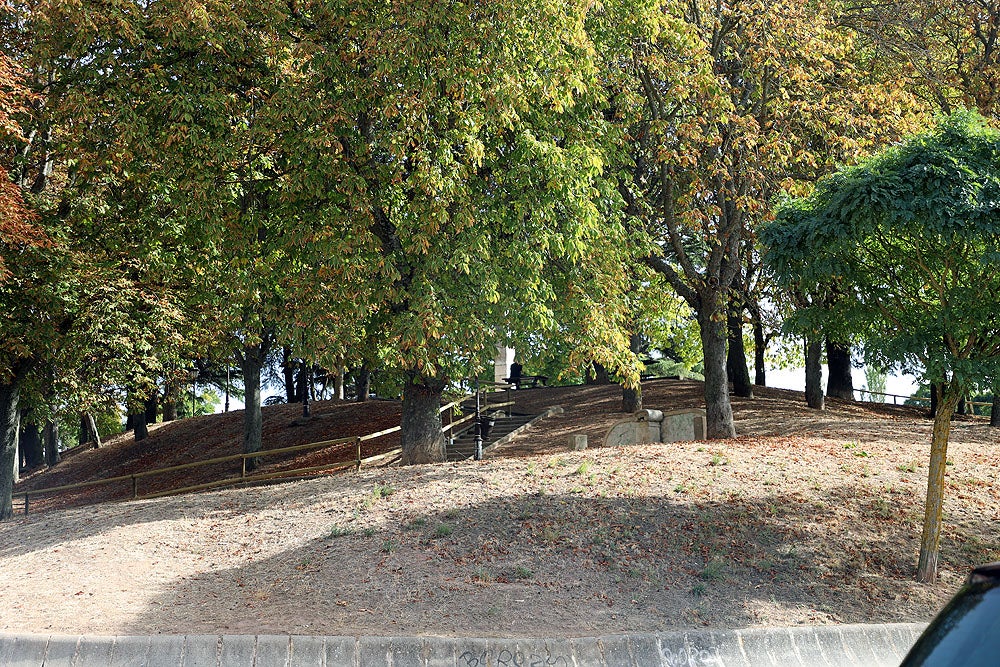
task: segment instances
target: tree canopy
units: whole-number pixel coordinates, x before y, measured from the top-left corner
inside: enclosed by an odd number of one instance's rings
[[[770,263],[784,280],[808,294],[833,296],[797,313],[798,325],[859,336],[870,359],[924,369],[926,379],[942,388],[932,444],[928,496],[918,575],[922,581],[932,581],[936,574],[949,420],[965,388],[977,380],[997,377],[1000,362],[1000,273],[995,270],[1000,254],[1000,134],[973,112],[957,112],[942,120],[937,127],[820,182],[812,196],[786,202],[762,233]]]

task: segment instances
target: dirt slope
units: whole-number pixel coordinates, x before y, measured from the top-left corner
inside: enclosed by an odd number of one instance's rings
[[[973,564],[1000,558],[998,436],[982,421],[956,421],[950,450],[941,582],[931,587],[911,582],[918,545],[930,425],[915,409],[868,408],[836,401],[821,415],[805,409],[796,393],[761,389],[756,399],[735,401],[739,437],[734,440],[564,452],[567,434],[586,433],[595,445],[620,415],[615,387],[582,387],[519,392],[521,408],[561,403],[567,411],[530,430],[483,462],[382,469],[265,487],[43,512],[0,525],[0,631],[127,633],[204,632],[339,634],[576,635],[690,627],[925,620],[937,610]],[[647,407],[666,409],[700,403],[697,383],[658,381],[644,386]]]

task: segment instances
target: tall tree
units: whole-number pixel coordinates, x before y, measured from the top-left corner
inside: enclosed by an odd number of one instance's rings
[[[726,361],[726,314],[734,279],[741,270],[740,247],[757,225],[770,217],[770,202],[785,187],[800,190],[881,136],[894,134],[908,110],[899,104],[906,94],[873,78],[849,32],[838,27],[828,5],[790,0],[775,3],[751,0],[722,4],[698,0],[694,2],[607,2],[598,22],[614,117],[625,126],[630,158],[624,165],[620,186],[628,211],[649,235],[651,251],[646,263],[663,274],[696,313],[701,327],[705,367],[705,392],[709,437],[729,437],[735,434],[727,388]]]
[[[1000,364],[1000,323],[997,319],[1000,276],[994,269],[994,260],[1000,250],[1000,132],[988,128],[980,115],[961,113],[949,117],[936,128],[823,181],[809,198],[789,202],[779,213],[777,221],[763,230],[770,260],[784,279],[814,291],[834,285],[840,297],[822,307],[798,314],[805,327],[819,323],[827,330],[863,336],[866,355],[874,361],[924,367],[926,379],[937,387],[939,395],[931,443],[927,493],[917,579],[932,583],[937,575],[950,418],[970,383],[995,377]]]

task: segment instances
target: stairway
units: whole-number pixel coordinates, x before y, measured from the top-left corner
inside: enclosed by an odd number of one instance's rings
[[[483,439],[483,447],[484,451],[490,446],[526,425],[539,415],[513,413],[508,416],[498,415],[494,425]],[[447,446],[447,461],[460,461],[473,458],[475,451],[475,430],[473,425],[465,430],[457,433],[454,442]]]

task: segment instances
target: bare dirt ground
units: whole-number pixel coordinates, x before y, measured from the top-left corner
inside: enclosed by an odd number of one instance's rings
[[[952,430],[940,583],[930,586],[914,584],[931,423],[914,408],[870,408],[832,400],[824,413],[808,411],[798,393],[760,388],[754,400],[734,400],[739,437],[732,440],[614,448],[595,447],[621,415],[617,387],[579,387],[515,391],[521,410],[562,404],[567,412],[545,420],[481,462],[379,469],[263,487],[43,511],[0,525],[0,631],[118,634],[177,633],[425,634],[477,636],[582,635],[706,626],[727,627],[927,620],[944,603],[973,564],[1000,559],[1000,435],[980,420],[957,420]],[[662,409],[701,405],[698,383],[656,380],[643,386],[647,407]],[[592,450],[565,452],[566,437],[574,433],[587,433]]]

